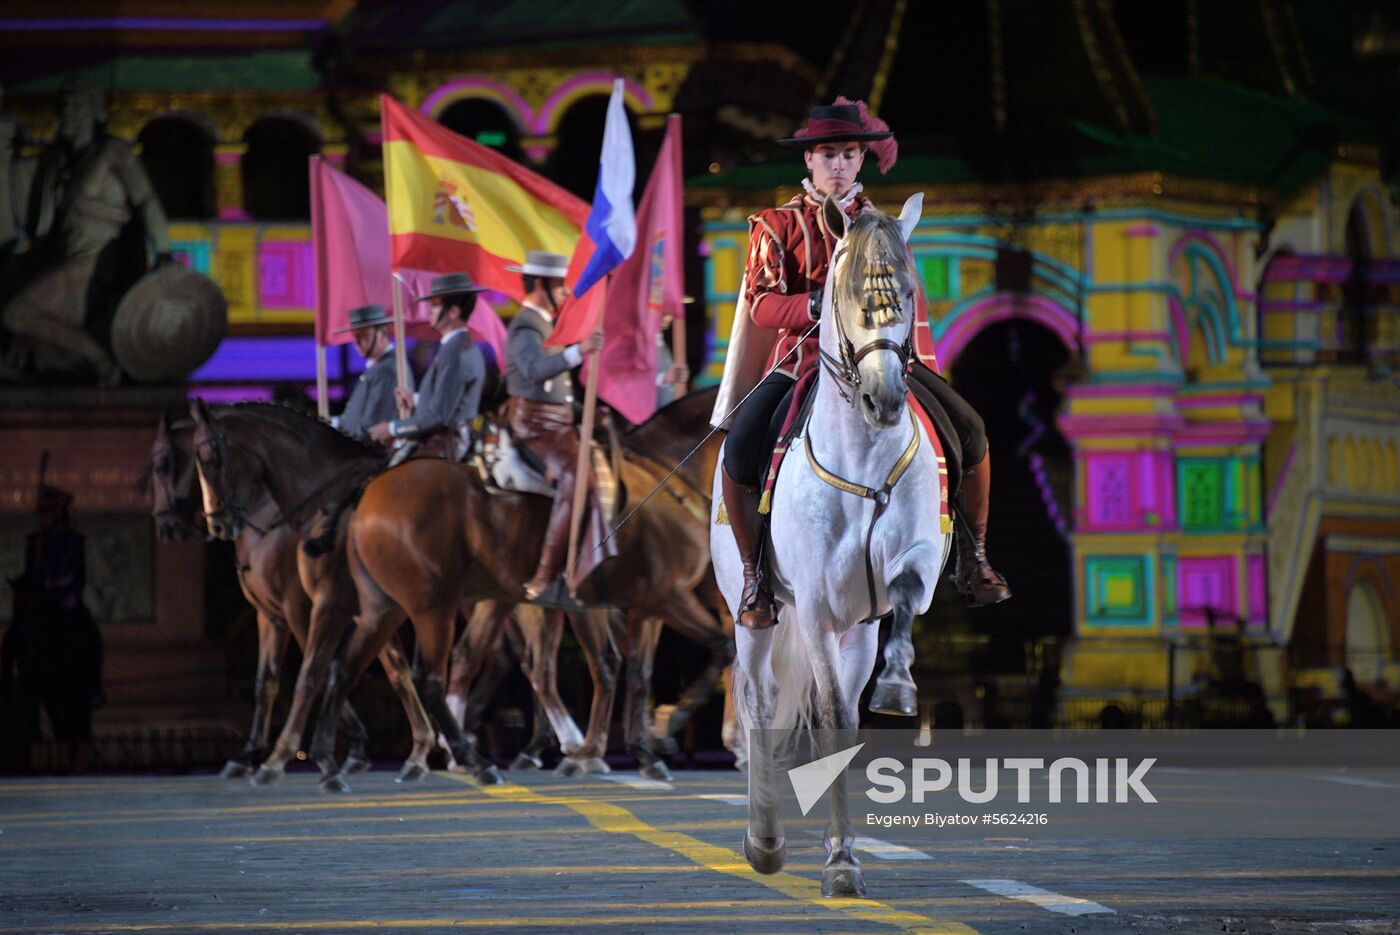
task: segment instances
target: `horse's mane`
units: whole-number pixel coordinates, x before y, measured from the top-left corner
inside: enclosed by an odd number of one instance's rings
[[[851,308],[863,307],[868,301],[872,283],[882,281],[882,277],[890,277],[899,295],[907,295],[913,292],[916,286],[913,262],[898,219],[879,210],[868,209],[858,214],[849,227],[842,243],[848,256],[839,277],[832,277],[832,287],[838,290],[837,299]]]
[[[384,460],[386,453],[379,445],[353,438],[316,417],[285,404],[257,401],[245,401],[223,407],[216,413],[216,419],[223,422],[243,414],[270,421],[291,432],[299,434],[308,433],[315,437],[307,437],[308,444],[313,442],[330,446],[336,454],[346,458],[353,455],[369,456]]]

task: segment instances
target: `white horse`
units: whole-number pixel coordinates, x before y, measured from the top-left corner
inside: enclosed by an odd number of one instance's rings
[[[828,228],[839,235],[823,300],[820,333],[823,365],[809,422],[792,446],[774,490],[768,547],[770,578],[779,607],[777,625],[765,630],[736,629],[735,691],[745,731],[816,726],[823,747],[834,747],[858,727],[858,701],[873,671],[878,642],[878,618],[893,611],[893,625],[872,709],[914,713],[911,622],[928,608],[949,550],[949,536],[940,525],[942,468],[933,446],[907,408],[906,366],[912,345],[917,279],[907,241],[920,216],[922,194],[908,200],[899,218],[869,209],[850,222],[832,199],[822,207]],[[782,777],[771,775],[772,757],[751,749],[749,822],[743,846],[747,860],[758,873],[774,873],[783,866],[786,847],[773,793]],[[865,892],[842,778],[833,785],[822,891],[825,896],[862,896]],[[738,616],[743,572],[731,530],[712,522],[711,536],[714,571],[732,613]],[[717,471],[713,503],[722,503]],[[763,745],[767,734],[749,735]]]

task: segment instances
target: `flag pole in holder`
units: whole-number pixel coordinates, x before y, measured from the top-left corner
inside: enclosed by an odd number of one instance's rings
[[[587,505],[591,472],[591,447],[596,417],[600,371],[600,350],[595,350],[589,356],[589,379],[586,387],[580,434],[579,452],[576,469],[576,478],[566,567],[566,586],[571,592],[574,586],[573,577],[578,557],[578,549],[584,511]],[[604,315],[599,313],[594,333],[601,337],[603,333]],[[603,294],[600,298],[602,303],[606,303],[606,293],[611,275],[600,283]]]

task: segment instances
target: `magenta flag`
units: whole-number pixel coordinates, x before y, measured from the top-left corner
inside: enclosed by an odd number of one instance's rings
[[[325,346],[348,343],[353,336],[346,330],[349,309],[370,304],[381,304],[392,314],[394,281],[391,276],[387,211],[384,201],[358,181],[326,164],[319,155],[309,159],[312,217],[312,237],[317,276],[315,333],[318,344]],[[427,307],[407,298],[404,306],[406,332],[411,337],[432,339],[437,337],[427,322]],[[416,282],[417,273],[408,281]]]
[[[680,320],[684,313],[683,232],[683,186],[681,156],[681,124],[679,115],[670,115],[659,155],[636,212],[636,245],[631,257],[616,268],[608,285],[604,308],[604,345],[600,355],[599,396],[633,424],[643,422],[655,413],[657,395],[658,337],[664,317]],[[591,378],[585,367],[584,381]]]

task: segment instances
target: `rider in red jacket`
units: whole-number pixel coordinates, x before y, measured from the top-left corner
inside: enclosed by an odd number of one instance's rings
[[[764,442],[777,435],[787,410],[786,401],[797,379],[818,364],[818,338],[815,329],[835,238],[826,228],[820,209],[825,198],[834,197],[851,217],[869,205],[857,180],[867,150],[876,155],[882,174],[894,165],[898,147],[886,124],[869,114],[864,103],[838,97],[833,105],[812,108],[807,125],[780,144],[801,149],[810,177],[803,180],[804,193],[779,207],[761,211],[749,218],[750,236],[741,307],[755,327],[777,330],[776,342],[768,358],[765,377],[732,417],[722,470],[724,503],[743,563],[744,585],[739,624],[759,629],[774,625],[773,599],[758,585],[758,500],[763,471],[772,452]],[[915,361],[910,376],[928,388],[942,403],[962,442],[964,472],[958,506],[972,534],[958,535],[957,587],[973,605],[996,603],[1011,597],[1005,581],[986,561],[985,546],[990,470],[984,425],[973,409],[937,374]]]

